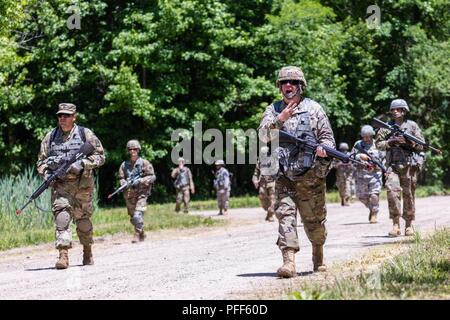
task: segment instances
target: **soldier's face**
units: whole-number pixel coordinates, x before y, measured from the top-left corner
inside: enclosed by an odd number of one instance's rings
[[[372,136],[368,135],[364,135],[363,137],[362,135],[362,140],[367,143],[371,143],[372,141]]]
[[[58,119],[58,123],[62,130],[66,132],[66,131],[70,131],[73,127],[76,120],[76,114],[59,114],[57,115]]]
[[[280,82],[280,89],[284,97],[289,100],[294,99],[297,95],[299,91],[300,80],[283,80],[281,81]]]
[[[184,166],[184,162],[183,161],[179,161],[179,168],[183,168]]]
[[[405,110],[402,108],[395,108],[391,110],[391,114],[395,119],[402,118],[405,114]]]
[[[131,158],[137,158],[139,151],[139,149],[137,148],[129,148],[128,151],[130,155]]]

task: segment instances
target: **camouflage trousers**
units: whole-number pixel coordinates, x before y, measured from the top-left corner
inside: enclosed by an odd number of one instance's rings
[[[371,213],[377,214],[379,211],[379,195],[381,192],[382,185],[382,181],[381,172],[375,172],[369,175],[370,174],[357,175],[356,180],[356,195],[361,202],[369,209]]]
[[[388,168],[388,174],[386,182],[388,203],[389,209],[390,219],[392,219],[400,217],[402,212],[401,207],[401,195],[403,198],[403,213],[402,217],[407,221],[411,221],[415,220],[415,193],[417,182],[417,175],[419,168],[415,166],[403,166],[405,167],[396,168],[395,170],[391,167]]]
[[[231,189],[220,189],[218,190],[217,191],[217,201],[219,210],[221,211],[224,209],[226,209],[227,210],[229,206],[230,190]]]
[[[294,182],[282,176],[276,182],[276,196],[275,211],[279,224],[279,234],[277,244],[281,250],[291,248],[296,251],[300,250],[297,231],[297,225],[296,206],[300,215],[306,235],[313,245],[324,245],[327,236],[327,232],[325,226],[326,217],[327,213],[325,203],[325,193],[326,187],[325,182],[325,178],[320,178],[315,175],[313,168],[302,176],[300,180]]]
[[[275,210],[275,180],[274,182],[270,182],[263,184],[260,185],[259,190],[259,198],[262,206],[264,210],[268,212],[268,214],[272,216],[274,214]]]
[[[341,199],[347,199],[351,197],[352,191],[352,182],[353,178],[351,177],[346,177],[348,178],[343,177],[339,177],[338,179],[337,177],[336,183]]]
[[[137,190],[130,189],[124,193],[124,197],[126,204],[128,214],[130,217],[130,221],[134,226],[132,219],[133,216],[135,211],[139,211],[142,212],[142,216],[143,216],[147,208],[147,199],[148,197],[146,193],[141,193],[137,192]],[[135,231],[141,231],[137,229],[136,228],[135,226]]]
[[[52,202],[52,211],[54,216],[56,241],[54,246],[58,249],[68,249],[72,247],[72,237],[69,223],[73,220],[77,227],[76,232],[82,245],[88,245],[93,243],[93,226],[91,220],[93,212],[93,201],[94,179],[88,181],[83,188],[79,188],[79,184],[78,180],[60,182],[56,182],[52,188],[51,200]]]
[[[186,214],[189,210],[190,194],[190,186],[186,186],[181,188],[176,188],[176,202],[175,211],[178,212],[180,211],[181,204],[183,201],[184,207],[184,211]]]

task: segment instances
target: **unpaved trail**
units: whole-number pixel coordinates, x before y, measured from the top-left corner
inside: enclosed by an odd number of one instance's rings
[[[152,232],[145,243],[130,244],[131,235],[107,237],[96,242],[94,246],[95,266],[81,266],[81,246],[77,245],[69,252],[71,267],[66,270],[54,270],[57,252],[50,244],[9,250],[0,253],[0,299],[232,299],[244,297],[246,293],[267,288],[275,288],[289,285],[289,279],[278,280],[275,273],[281,262],[281,255],[276,245],[278,224],[265,222],[262,209],[232,209],[226,218],[231,222],[225,227],[201,228],[190,230]],[[386,236],[392,224],[388,218],[387,202],[382,200],[379,223],[374,225],[367,224],[368,212],[359,201],[346,208],[334,203],[328,205],[328,237],[325,247],[325,260],[327,264],[355,258],[371,247],[400,240],[404,237],[392,239]],[[430,197],[416,200],[417,214],[415,227],[422,232],[445,226],[450,227],[450,197]],[[310,276],[312,268],[311,255],[311,246],[300,226],[299,231],[301,249],[297,257],[297,271],[303,276]],[[194,213],[215,216],[216,211]]]

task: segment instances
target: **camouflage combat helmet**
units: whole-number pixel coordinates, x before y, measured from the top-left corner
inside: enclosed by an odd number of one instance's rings
[[[223,160],[216,160],[214,164],[217,166],[220,166],[218,165],[224,166],[225,164]]]
[[[278,77],[276,81],[276,86],[279,87],[280,83],[280,81],[287,80],[299,80],[302,84],[303,88],[307,86],[307,83],[304,75],[302,71],[299,67],[293,66],[288,66],[281,68],[281,69],[278,74]]]
[[[409,108],[408,105],[405,100],[401,99],[395,99],[391,102],[390,109],[391,110],[397,108],[402,108],[409,112]]]
[[[140,150],[141,150],[141,147],[139,142],[137,141],[139,140],[129,140],[127,143],[127,150],[132,149],[136,149],[136,148]]]
[[[361,136],[374,136],[375,134],[375,132],[372,126],[368,125],[364,125],[361,129],[361,133],[360,131]]]
[[[343,142],[341,144],[340,142],[339,149],[340,150],[349,150],[349,147],[347,143]]]

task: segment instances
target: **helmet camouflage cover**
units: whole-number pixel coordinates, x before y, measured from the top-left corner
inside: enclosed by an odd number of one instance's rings
[[[375,132],[372,126],[368,125],[364,125],[361,129],[361,133],[360,131],[361,136],[374,136],[375,134]]]
[[[127,150],[130,149],[136,149],[136,148],[140,150],[141,149],[140,142],[139,144],[138,140],[129,140],[127,143]]]
[[[278,79],[277,77],[276,84],[278,88],[279,86],[280,81],[287,80],[299,80],[303,85],[306,88],[307,84],[306,80],[302,71],[299,67],[293,66],[288,66],[281,68],[281,69],[278,74]]]
[[[391,102],[390,109],[391,110],[397,108],[402,108],[409,112],[409,108],[408,105],[405,100],[401,99],[395,99]]]

